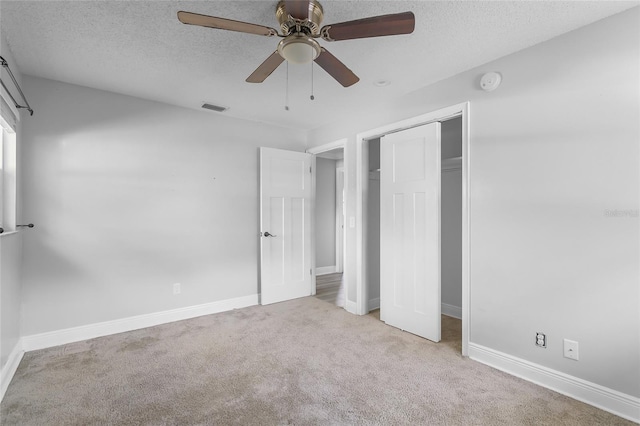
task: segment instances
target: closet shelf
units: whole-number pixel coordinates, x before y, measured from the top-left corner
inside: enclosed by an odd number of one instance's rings
[[[453,157],[455,158],[451,158],[443,159],[441,162],[441,170],[445,171],[450,170],[455,170],[462,169],[462,157]]]

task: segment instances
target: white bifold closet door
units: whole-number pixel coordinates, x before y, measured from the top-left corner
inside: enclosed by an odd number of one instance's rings
[[[380,253],[381,275],[381,318],[390,325],[436,342],[441,340],[440,232],[441,156],[441,136],[440,123],[436,122],[384,136],[381,140],[381,242]]]

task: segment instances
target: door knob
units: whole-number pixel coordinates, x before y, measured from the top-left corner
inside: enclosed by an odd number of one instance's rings
[[[266,237],[275,237],[277,236],[269,233],[270,232],[265,232],[264,235]]]

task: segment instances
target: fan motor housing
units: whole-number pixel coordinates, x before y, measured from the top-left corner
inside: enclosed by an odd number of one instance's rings
[[[318,42],[311,37],[299,34],[292,34],[281,40],[278,46],[277,50],[281,57],[294,64],[301,64],[310,62],[316,59],[322,50]]]
[[[287,13],[284,0],[280,0],[276,9],[276,17],[280,25],[283,34],[289,35],[298,33],[317,36],[320,32],[320,28],[324,15],[323,9],[320,3],[314,0],[310,1],[307,18],[302,20],[294,18]]]

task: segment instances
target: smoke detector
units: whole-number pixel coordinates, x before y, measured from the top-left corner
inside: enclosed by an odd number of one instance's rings
[[[483,75],[480,82],[480,85],[483,90],[489,92],[494,90],[500,85],[501,81],[501,75],[496,72],[490,72]]]

